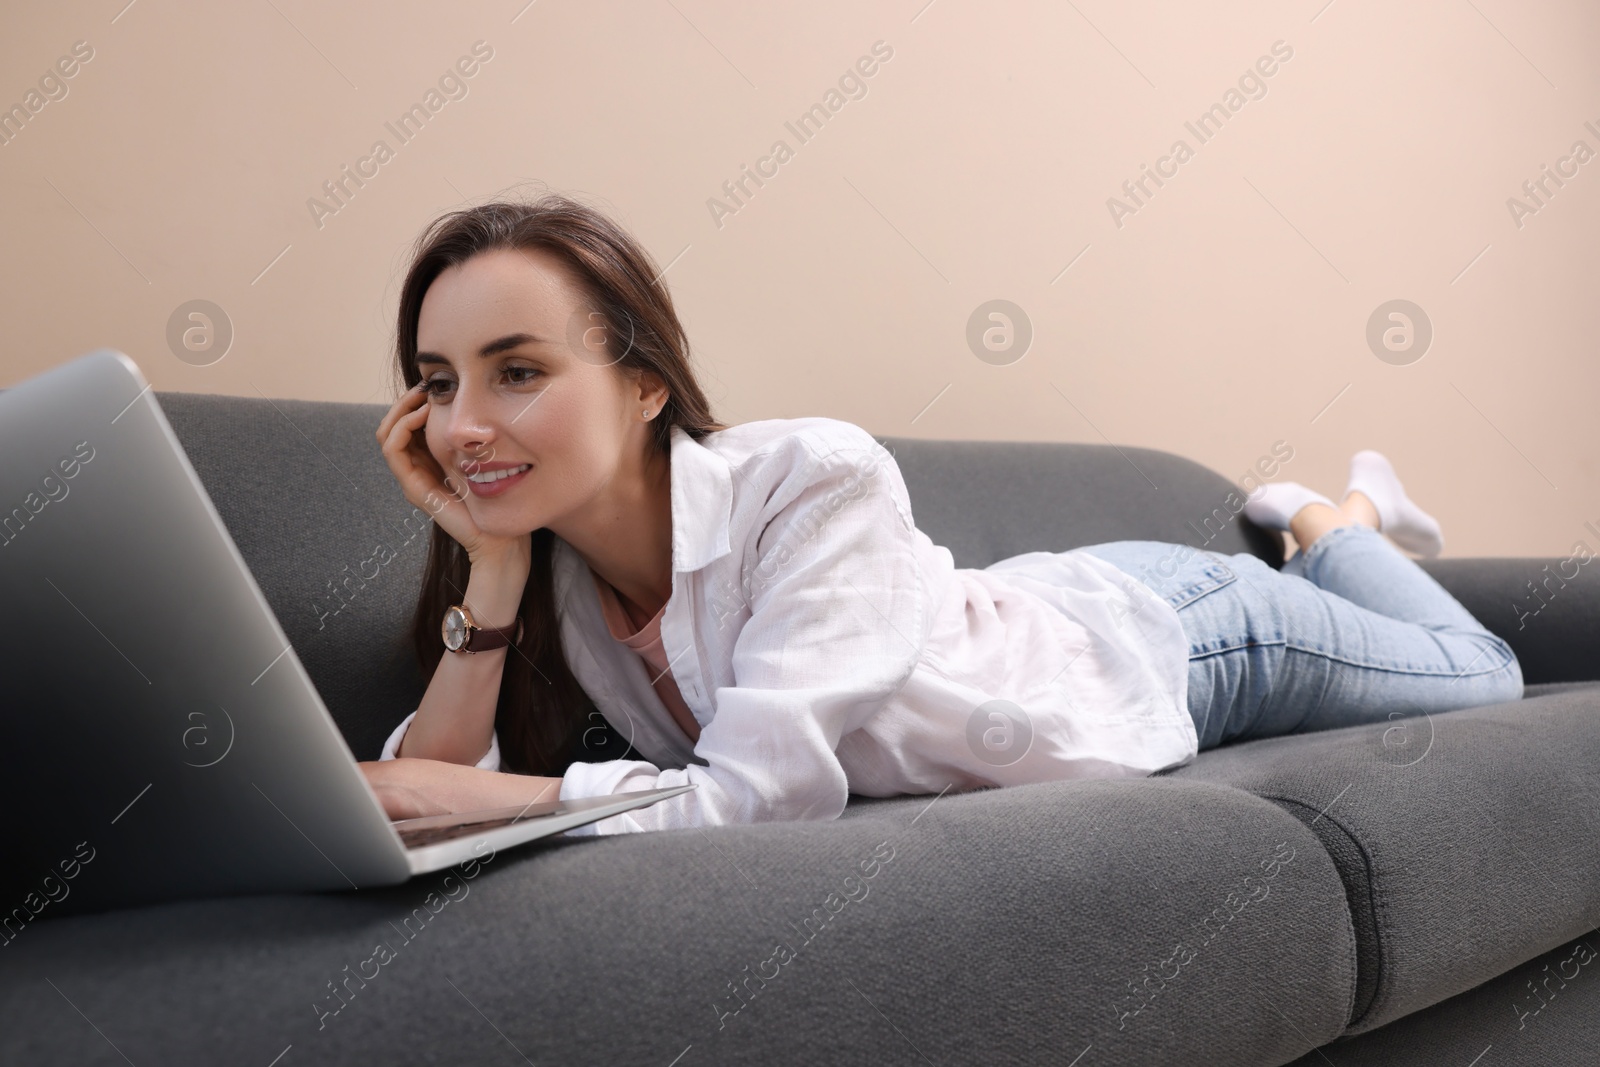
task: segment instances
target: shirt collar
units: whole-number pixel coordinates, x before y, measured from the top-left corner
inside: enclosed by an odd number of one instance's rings
[[[670,427],[670,453],[672,552],[674,572],[690,572],[698,570],[731,551],[729,536],[732,506],[732,474],[728,463],[723,456],[691,437],[678,424]]]

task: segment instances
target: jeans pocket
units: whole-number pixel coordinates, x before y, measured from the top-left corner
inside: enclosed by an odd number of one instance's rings
[[[1175,609],[1181,609],[1209,593],[1226,586],[1237,580],[1238,575],[1229,567],[1219,561],[1187,569],[1182,576],[1184,582],[1183,586],[1166,597],[1166,602]]]

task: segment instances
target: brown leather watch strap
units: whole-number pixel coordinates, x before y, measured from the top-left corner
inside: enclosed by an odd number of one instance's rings
[[[519,616],[514,626],[499,628],[482,627],[474,625],[469,628],[467,639],[462,647],[462,651],[474,653],[501,648],[521,639],[523,627],[523,621]]]
[[[456,604],[447,609],[441,625],[441,636],[448,651],[470,654],[501,648],[521,639],[523,631],[523,619],[519,616],[513,625],[498,628],[479,626],[469,610],[464,604]],[[451,638],[464,627],[465,635],[460,646],[451,649]]]

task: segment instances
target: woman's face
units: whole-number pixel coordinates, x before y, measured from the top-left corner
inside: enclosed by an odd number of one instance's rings
[[[463,497],[476,526],[488,536],[513,536],[560,523],[604,491],[621,470],[637,467],[650,443],[642,410],[660,411],[665,397],[654,374],[638,375],[613,364],[613,352],[625,351],[626,339],[614,340],[593,326],[585,295],[563,262],[543,250],[497,250],[477,255],[439,275],[424,295],[418,320],[418,366],[430,408],[425,425],[426,446],[443,471],[450,491]],[[467,474],[484,473],[510,464],[530,466],[525,474],[493,484],[500,492],[483,496],[468,484]]]

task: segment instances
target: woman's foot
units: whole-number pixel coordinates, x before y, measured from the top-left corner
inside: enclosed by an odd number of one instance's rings
[[[1424,558],[1433,558],[1439,556],[1443,546],[1442,531],[1438,522],[1409,499],[1389,460],[1382,454],[1373,450],[1362,450],[1353,456],[1350,463],[1350,479],[1345,496],[1358,491],[1369,500],[1379,519],[1377,528],[1399,546]]]
[[[1284,481],[1264,484],[1259,493],[1247,499],[1243,511],[1251,521],[1264,528],[1280,530],[1291,530],[1291,521],[1300,510],[1310,504],[1320,504],[1337,511],[1339,506],[1325,496],[1312,490],[1298,482]]]

